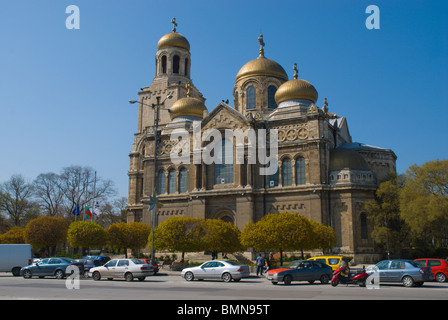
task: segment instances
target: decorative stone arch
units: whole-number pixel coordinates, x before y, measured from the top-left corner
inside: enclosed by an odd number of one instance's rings
[[[226,222],[229,222],[235,225],[235,212],[232,210],[228,208],[219,208],[212,213],[211,218],[216,219],[220,219]]]

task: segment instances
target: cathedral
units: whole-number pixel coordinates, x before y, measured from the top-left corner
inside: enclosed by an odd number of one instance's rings
[[[379,181],[392,171],[396,171],[396,156],[392,150],[352,141],[346,117],[329,111],[327,98],[318,104],[318,92],[312,84],[298,76],[297,65],[291,66],[292,80],[281,65],[266,56],[263,36],[254,37],[254,59],[235,69],[236,74],[232,101],[222,102],[209,111],[205,104],[206,100],[190,78],[193,61],[190,52],[190,44],[186,37],[176,31],[177,25],[173,18],[173,30],[159,39],[155,56],[155,76],[151,84],[139,92],[138,126],[130,154],[129,189],[127,212],[128,222],[137,221],[153,225],[153,215],[149,208],[148,200],[155,194],[162,206],[155,210],[155,226],[169,218],[182,216],[209,219],[221,219],[236,225],[241,231],[249,221],[257,222],[266,214],[282,212],[298,213],[333,228],[337,235],[337,244],[331,253],[352,256],[357,263],[372,262],[378,258],[373,241],[370,236],[371,228],[362,203],[373,199]],[[266,163],[250,161],[248,136],[243,137],[246,147],[238,161],[227,161],[230,149],[231,160],[236,158],[234,139],[222,138],[222,152],[214,154],[215,159],[226,156],[226,161],[193,161],[207,147],[208,141],[200,140],[199,148],[193,146],[194,128],[200,128],[200,135],[213,128],[223,133],[227,129],[267,133],[269,143],[269,130],[277,130],[278,170],[270,174],[259,174]],[[174,162],[171,156],[179,151],[190,150],[186,162]],[[189,133],[190,139],[172,140],[173,133],[181,131]]]

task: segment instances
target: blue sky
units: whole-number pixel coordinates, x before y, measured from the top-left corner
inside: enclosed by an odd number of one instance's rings
[[[32,181],[39,173],[58,172],[65,166],[78,165],[94,167],[100,176],[113,180],[120,196],[127,196],[129,159],[134,134],[137,130],[137,105],[128,105],[128,99],[136,99],[139,88],[150,85],[154,77],[155,55],[158,40],[172,29],[171,18],[176,17],[178,29],[190,42],[192,81],[206,99],[206,106],[211,111],[222,100],[231,99],[236,74],[244,64],[258,56],[258,35],[263,32],[266,57],[280,63],[292,79],[292,64],[297,62],[300,77],[312,83],[319,92],[318,106],[322,106],[324,96],[329,100],[329,110],[347,118],[353,141],[392,149],[397,155],[397,171],[402,174],[412,164],[422,164],[430,160],[448,158],[445,113],[448,107],[448,1],[372,0],[217,1],[203,0],[179,1],[131,0],[127,1],[1,0],[0,9],[0,183],[8,180],[12,174],[20,173]],[[80,8],[80,30],[69,30],[65,27],[66,7],[73,4]],[[380,12],[380,30],[368,30],[365,26],[367,5],[378,5]]]

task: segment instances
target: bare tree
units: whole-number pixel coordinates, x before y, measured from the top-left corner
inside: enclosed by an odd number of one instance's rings
[[[25,178],[21,175],[13,175],[10,180],[0,185],[0,210],[10,218],[12,225],[16,226],[20,226],[28,213],[30,213],[36,208],[31,199],[33,193],[33,189],[32,185],[26,182]]]
[[[63,216],[64,206],[64,191],[62,187],[62,180],[60,176],[54,173],[44,173],[46,174],[41,174],[35,179],[33,183],[35,196],[39,199],[39,202],[41,207],[47,216]]]
[[[106,180],[96,175],[96,171],[89,167],[71,166],[63,169],[60,176],[62,189],[64,193],[67,203],[68,214],[69,216],[78,203],[82,207],[88,205],[92,206],[101,201],[105,202],[108,196],[112,196],[116,193],[111,180]]]

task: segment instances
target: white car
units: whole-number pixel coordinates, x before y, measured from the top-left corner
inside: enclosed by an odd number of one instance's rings
[[[249,267],[244,265],[240,265],[228,260],[211,260],[213,261],[208,261],[199,266],[193,267],[184,268],[181,273],[181,277],[188,281],[191,281],[195,279],[213,279],[218,280],[220,279],[226,282],[230,282],[232,280],[236,281],[240,281],[242,278],[249,277],[250,274]]]
[[[141,261],[137,259],[115,259],[109,261],[102,266],[89,269],[89,275],[96,281],[100,280],[104,277],[110,280],[114,278],[123,278],[127,281],[132,281],[135,277],[140,281],[145,280],[146,276],[154,275],[154,271],[151,265],[145,264]]]

